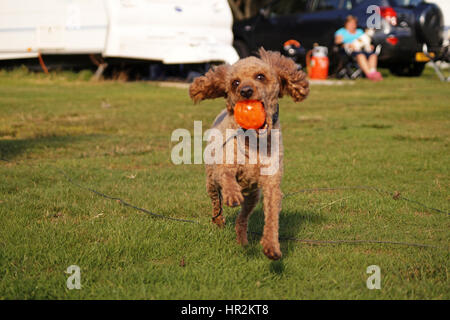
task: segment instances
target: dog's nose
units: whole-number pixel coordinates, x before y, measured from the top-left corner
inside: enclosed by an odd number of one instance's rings
[[[243,87],[240,91],[240,95],[243,97],[248,99],[249,98],[252,96],[254,91],[253,91],[252,87],[248,86]]]

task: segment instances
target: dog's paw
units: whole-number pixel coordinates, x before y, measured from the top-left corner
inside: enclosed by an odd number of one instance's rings
[[[246,236],[245,237],[243,236],[237,236],[237,244],[238,244],[244,247],[248,245],[248,240]]]
[[[242,222],[238,219],[237,219],[235,224],[236,238],[237,243],[243,246],[244,246],[248,245],[247,230],[247,224],[246,222]]]
[[[225,217],[224,219],[223,215],[220,215],[212,218],[212,223],[216,224],[218,227],[223,228],[225,226],[226,222]]]
[[[248,241],[247,234],[246,230],[238,230],[236,227],[237,234],[236,238],[237,244],[241,245],[242,246],[246,246],[248,245]]]
[[[224,204],[230,207],[235,207],[240,205],[244,200],[244,198],[240,190],[239,186],[236,186],[236,187],[228,189],[223,189],[222,193]]]
[[[282,256],[282,254],[280,248],[279,243],[274,243],[266,241],[264,239],[260,241],[263,247],[263,251],[264,253],[269,259],[274,260],[279,260]]]

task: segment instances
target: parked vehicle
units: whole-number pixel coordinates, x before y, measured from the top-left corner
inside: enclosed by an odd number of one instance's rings
[[[345,18],[349,15],[357,16],[359,27],[365,29],[369,18],[374,16],[375,10],[367,10],[372,5],[380,7],[378,15],[380,23],[377,27],[373,40],[374,46],[381,45],[381,52],[379,56],[379,65],[390,69],[393,74],[405,76],[419,76],[423,71],[427,58],[423,53],[423,45],[426,44],[429,51],[438,53],[441,48],[443,40],[443,16],[441,10],[436,4],[428,3],[422,0],[279,0],[271,2],[260,10],[259,14],[249,19],[235,22],[233,27],[235,47],[241,57],[247,56],[255,52],[261,45],[267,49],[281,51],[283,45],[287,40],[294,39],[300,42],[307,51],[313,48],[314,43],[327,47],[331,50],[334,45],[334,32],[343,26]]]
[[[232,45],[233,38],[232,29],[232,12],[226,0],[192,0],[188,2],[179,0],[150,1],[130,0],[16,0],[12,1],[0,1],[0,60],[35,58],[38,54],[58,56],[95,54],[107,58],[159,61],[165,64],[198,63],[217,61],[232,63],[239,58]]]
[[[444,45],[449,45],[450,43],[450,1],[448,0],[425,0],[430,3],[434,3],[439,6],[443,14],[444,18]]]

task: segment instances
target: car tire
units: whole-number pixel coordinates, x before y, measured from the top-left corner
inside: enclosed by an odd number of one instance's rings
[[[245,58],[249,56],[250,56],[250,51],[248,47],[243,40],[234,40],[233,42],[233,46],[237,52],[240,58]]]
[[[444,19],[443,14],[438,5],[431,3],[427,3],[423,2],[417,5],[414,10],[416,17],[416,31],[419,41],[426,43],[430,47],[440,47],[443,41]]]
[[[389,68],[391,73],[397,76],[410,77],[419,77],[423,72],[425,67],[425,63],[411,63],[409,64],[400,64],[393,66]]]

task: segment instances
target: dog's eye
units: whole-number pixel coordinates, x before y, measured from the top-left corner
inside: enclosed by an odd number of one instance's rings
[[[239,80],[235,80],[232,82],[232,86],[235,88],[239,86],[240,82]]]
[[[265,80],[265,78],[264,74],[258,74],[256,77],[257,80],[261,81]]]

